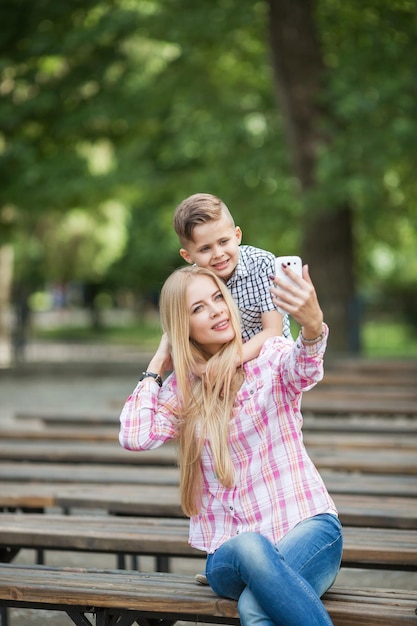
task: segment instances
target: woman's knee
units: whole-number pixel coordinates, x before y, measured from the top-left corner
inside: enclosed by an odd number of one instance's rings
[[[255,562],[259,560],[259,558],[266,550],[275,549],[273,545],[266,537],[254,532],[246,532],[235,536],[229,540],[224,545],[230,552],[233,555],[239,559],[239,560],[243,558],[249,562]]]
[[[270,541],[257,533],[248,532],[237,535],[226,542],[213,554],[208,556],[206,567],[206,574],[209,582],[213,589],[221,595],[237,598],[247,583],[254,577],[263,576],[271,565],[270,550],[277,557],[276,549]]]

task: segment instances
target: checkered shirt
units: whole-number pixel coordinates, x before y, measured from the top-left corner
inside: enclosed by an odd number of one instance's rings
[[[261,317],[262,313],[277,309],[272,300],[270,290],[271,282],[269,277],[275,274],[275,256],[269,252],[249,245],[240,245],[239,250],[239,261],[232,276],[226,283],[239,309],[241,319],[242,335],[243,340],[246,341],[262,330],[262,324]],[[283,336],[291,337],[289,318],[287,314],[283,318]]]

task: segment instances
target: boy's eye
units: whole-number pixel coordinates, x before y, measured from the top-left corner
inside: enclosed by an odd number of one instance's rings
[[[200,252],[204,252],[202,253],[209,251],[209,247],[207,246],[204,247],[200,249]]]
[[[226,245],[228,243],[229,239],[227,237],[226,239],[222,239],[220,242],[221,245]]]

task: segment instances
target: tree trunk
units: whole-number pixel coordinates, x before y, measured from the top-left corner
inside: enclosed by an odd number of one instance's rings
[[[282,111],[295,173],[299,180],[302,192],[308,192],[315,188],[315,171],[318,143],[331,142],[331,137],[320,136],[320,123],[329,113],[320,108],[318,102],[323,80],[323,63],[314,20],[315,0],[268,0],[269,12],[270,43],[277,95]],[[335,207],[313,207],[306,202],[302,233],[301,254],[303,261],[309,264],[311,275],[316,287],[326,320],[331,329],[328,351],[337,354],[355,353],[359,351],[358,313],[355,296],[352,214],[351,208],[347,205]]]
[[[0,245],[0,357],[1,365],[9,365],[11,357],[10,342],[10,301],[13,270],[13,249],[11,245]]]

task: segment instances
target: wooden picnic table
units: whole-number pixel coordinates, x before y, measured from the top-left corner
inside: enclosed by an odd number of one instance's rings
[[[48,409],[35,410],[17,411],[14,416],[16,423],[22,422],[23,423],[38,422],[45,425],[58,427],[67,426],[77,426],[81,427],[94,425],[99,426],[105,425],[118,427],[120,414],[123,407],[123,401],[119,410],[110,413],[84,412],[73,411],[67,412]]]
[[[361,448],[379,448],[408,449],[417,451],[417,420],[413,423],[414,429],[408,428],[405,433],[400,426],[390,423],[392,428],[387,432],[376,423],[372,421],[373,427],[372,432],[368,432],[366,424],[356,423],[355,428],[347,429],[346,420],[339,432],[334,432],[334,424],[327,424],[327,428],[323,425],[322,431],[315,427],[314,420],[311,422],[307,420],[303,429],[306,446],[318,446]],[[92,442],[104,442],[118,445],[118,439],[119,429],[117,424],[113,427],[101,426],[77,428],[61,427],[53,427],[24,429],[12,427],[0,428],[0,441],[14,441],[61,442],[68,443],[69,441]],[[337,421],[333,417],[331,421]]]
[[[317,385],[303,395],[308,395],[319,396],[329,400],[334,399],[349,399],[353,397],[366,401],[371,400],[377,400],[400,401],[404,400],[416,402],[417,398],[416,379],[412,385],[406,386],[401,386],[386,384],[379,387],[375,387],[363,384],[362,386],[356,385],[352,385],[340,382],[338,383],[332,382],[330,374],[328,381],[326,372],[324,378]]]
[[[413,435],[417,434],[417,420],[413,417],[405,417],[401,418],[390,416],[365,416],[361,415],[353,416],[321,415],[311,413],[303,414],[304,419],[303,426],[303,433],[312,432],[334,434],[338,435],[339,433],[387,435]]]
[[[313,389],[303,395],[302,402],[302,413],[309,413],[334,415],[338,414],[349,415],[355,414],[364,415],[389,415],[396,416],[400,415],[417,416],[417,401],[413,398],[399,397],[399,398],[372,396],[364,394],[360,395],[357,391],[344,392],[343,394],[338,391],[321,393]]]
[[[124,485],[118,484],[100,485],[96,483],[30,483],[0,482],[0,508],[38,509],[56,507],[66,511],[78,509],[106,511],[110,513],[141,516],[184,517],[181,508],[178,486],[170,485]],[[336,494],[331,494],[338,509],[342,523],[352,526],[363,526],[389,528],[417,529],[417,502],[416,498],[386,497],[366,495]]]
[[[178,620],[199,623],[214,623],[239,626],[239,617],[236,602],[216,595],[210,588],[196,585],[193,577],[169,573],[145,573],[121,570],[105,570],[0,564],[0,606],[5,607],[48,609],[66,612],[75,624],[91,625],[90,614],[94,613],[94,622],[103,626],[118,624],[129,626],[135,623],[143,624],[160,622],[168,626],[173,626]],[[373,626],[416,625],[417,592],[408,590],[341,588],[334,585],[322,598],[334,626]]]
[[[98,424],[93,426],[89,425],[82,427],[69,425],[57,426],[42,425],[40,428],[32,425],[23,427],[13,426],[0,427],[0,441],[5,440],[11,440],[54,441],[101,441],[114,443],[118,441],[119,425],[115,421],[114,425],[106,425]]]
[[[328,448],[318,446],[309,448],[309,454],[316,466],[319,470],[340,468],[346,471],[355,471],[365,473],[386,473],[404,475],[417,475],[417,456],[414,451],[404,450],[374,449],[364,448],[360,450],[350,448],[346,449],[338,448],[334,445],[332,450]]]
[[[137,484],[156,484],[179,485],[179,468],[174,466],[143,465],[135,466],[103,463],[99,464],[70,463],[14,462],[0,461],[0,481],[50,483],[60,482],[65,483],[76,483],[123,484],[133,486]]]
[[[0,481],[31,483],[35,482],[44,483],[76,483],[121,484],[129,485],[146,484],[179,485],[179,468],[172,466],[136,466],[108,464],[51,463],[0,461]],[[366,495],[417,497],[417,481],[413,475],[365,474],[335,470],[321,470],[321,475],[327,487],[331,493],[346,493]]]
[[[401,393],[396,390],[392,391],[378,392],[353,389],[333,389],[320,384],[302,395],[302,410],[304,414],[335,415],[366,415],[417,416],[417,398],[414,390],[407,393]],[[121,403],[120,409],[110,414],[100,414],[58,413],[49,411],[17,413],[15,418],[19,421],[26,420],[36,420],[46,424],[58,426],[63,424],[80,425],[93,424],[108,425],[117,424],[123,404]]]
[[[330,368],[325,365],[325,371],[323,380],[319,382],[320,387],[329,387],[355,390],[360,389],[368,389],[374,391],[386,390],[388,392],[396,392],[415,393],[415,389],[417,377],[417,372],[412,371],[395,375],[393,368],[388,372],[381,372],[375,371],[365,372],[360,370],[345,370]]]
[[[400,380],[407,376],[417,376],[417,359],[412,357],[408,358],[397,358],[389,359],[385,358],[345,357],[340,357],[336,358],[328,358],[326,362],[326,369],[336,372],[341,372],[345,373],[352,372],[360,373],[365,376],[377,374],[382,376],[386,376],[387,381],[395,379],[395,381]]]
[[[82,463],[112,463],[134,465],[175,465],[177,461],[176,445],[166,444],[156,449],[138,453],[123,449],[117,441],[108,442],[61,440],[58,446],[56,441],[35,440],[27,439],[0,441],[0,460],[7,460]]]
[[[373,451],[374,449],[383,450],[403,450],[407,452],[417,452],[417,434],[409,434],[405,435],[400,433],[381,433],[345,432],[335,434],[334,432],[312,432],[304,428],[303,435],[304,443],[309,450],[314,448],[343,449],[355,449],[359,451],[363,449]]]
[[[167,487],[144,485],[135,488],[134,493],[120,493],[120,486],[113,493],[108,488],[99,493],[95,490],[91,493],[86,490],[82,493],[78,492],[57,495],[55,503],[63,509],[90,508],[102,508],[112,513],[135,515],[152,515],[168,517],[183,516],[180,506],[178,491],[173,487]],[[342,523],[353,526],[363,526],[391,528],[417,529],[417,501],[412,498],[405,498],[395,497],[383,498],[376,496],[362,496],[347,494],[331,494],[334,500],[339,512]]]
[[[332,415],[322,416],[308,412],[304,417],[303,431],[305,436],[316,433],[322,433],[327,436],[344,434],[350,434],[358,439],[363,435],[384,436],[381,440],[384,446],[389,445],[392,436],[401,441],[411,436],[412,440],[417,436],[417,420],[412,417],[397,418],[390,416],[342,416]],[[39,426],[29,422],[11,426],[0,427],[0,440],[26,440],[24,439],[51,441],[97,441],[118,442],[119,421],[112,417],[112,422],[90,423],[87,416],[84,424],[72,424],[69,420],[58,424],[59,415],[56,415],[57,423],[52,424],[42,422]]]
[[[97,552],[116,554],[149,555],[159,557],[174,557],[206,558],[204,553],[190,546],[188,539],[189,523],[188,519],[100,515],[83,515],[1,514],[0,519],[0,556],[2,545],[13,557],[17,550],[24,548],[47,550],[59,550]],[[417,571],[417,530],[410,530],[344,527],[344,542],[342,563],[344,567],[381,568],[408,571]],[[161,561],[163,567],[169,567],[167,562]]]
[[[142,452],[135,452],[124,450],[117,442],[75,441],[68,440],[59,442],[51,441],[24,439],[0,441],[0,459],[4,461],[21,461],[67,463],[102,463],[136,465],[165,465],[172,466],[177,464],[177,455],[176,446],[172,444],[166,444],[156,449]],[[356,471],[370,473],[386,473],[407,475],[417,475],[417,458],[414,450],[368,448],[364,447],[360,450],[352,448],[336,448],[336,443],[328,446],[313,445],[309,447],[309,454],[319,470],[336,468],[348,471]]]

